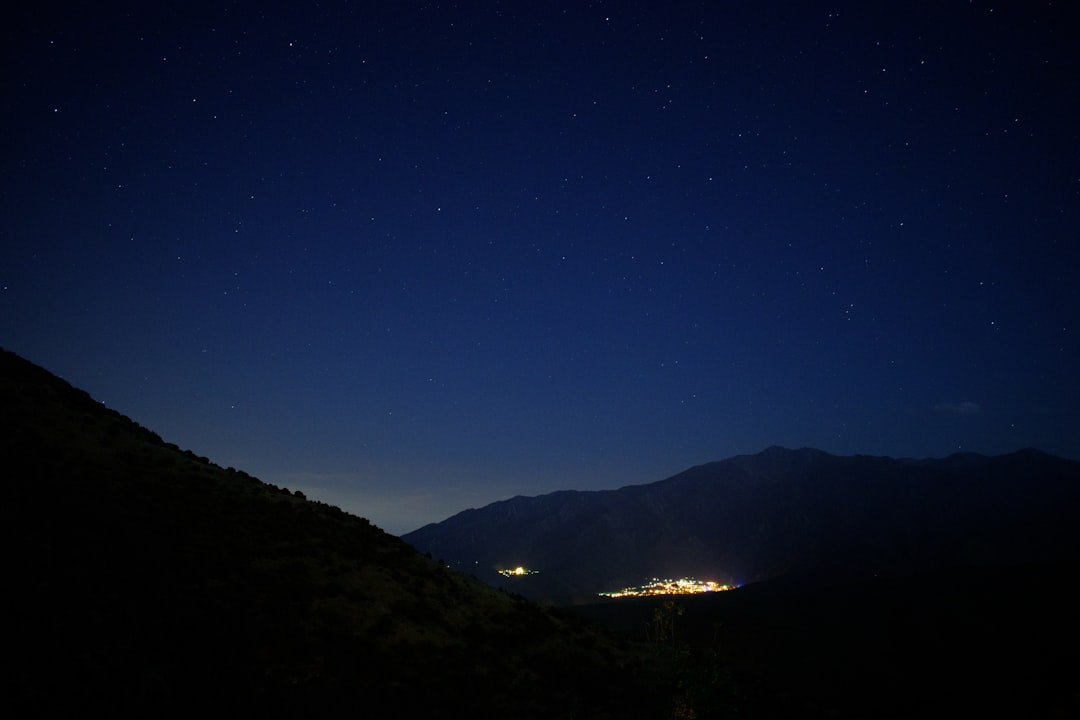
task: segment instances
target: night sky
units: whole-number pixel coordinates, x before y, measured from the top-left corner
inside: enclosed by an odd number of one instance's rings
[[[0,213],[0,345],[43,366],[183,448],[354,512],[397,534],[509,496],[652,482],[700,463],[780,445],[847,454],[938,457],[961,451],[999,454],[1030,446],[1075,459],[1080,455],[1080,57],[1070,2],[335,2],[315,3],[149,3],[22,6],[3,23]]]

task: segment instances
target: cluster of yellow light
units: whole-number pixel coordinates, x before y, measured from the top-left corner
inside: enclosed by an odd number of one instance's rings
[[[667,579],[659,579],[655,578],[645,585],[625,588],[619,591],[598,593],[600,596],[616,598],[661,595],[694,594],[700,593],[725,591],[734,589],[735,585],[721,584],[714,581],[701,581],[693,578]]]
[[[507,577],[518,577],[526,575],[537,574],[539,571],[528,569],[522,566],[518,566],[511,569],[499,569],[498,572]]]

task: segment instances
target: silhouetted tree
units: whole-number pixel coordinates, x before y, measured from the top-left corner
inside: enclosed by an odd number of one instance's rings
[[[668,599],[654,610],[653,624],[655,642],[660,645],[672,645],[675,641],[675,618],[682,615],[685,610],[684,606],[678,604],[672,599]]]

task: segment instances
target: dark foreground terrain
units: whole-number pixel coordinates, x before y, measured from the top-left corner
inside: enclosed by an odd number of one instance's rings
[[[4,525],[9,538],[6,569],[5,707],[18,710],[12,717],[58,717],[78,712],[143,717],[180,712],[308,717],[400,717],[447,716],[507,718],[654,717],[666,707],[666,690],[625,641],[594,631],[576,617],[545,609],[438,564],[360,518],[183,451],[14,354],[0,351],[0,457],[3,463]]]
[[[0,459],[4,486],[3,521],[8,540],[4,707],[20,718],[104,714],[123,717],[181,714],[284,717],[657,718],[884,718],[973,716],[1076,717],[1080,690],[1078,598],[1072,563],[1003,565],[902,576],[812,575],[780,578],[709,596],[614,601],[559,610],[543,607],[443,566],[365,520],[185,452],[38,367],[0,350]]]
[[[575,611],[596,624],[656,643],[658,613],[672,620],[674,636],[663,645],[676,661],[673,684],[700,717],[923,718],[977,717],[1080,718],[1080,595],[1071,570],[1046,566],[956,569],[927,575],[834,582],[820,579],[784,579],[747,586],[727,593],[674,597],[676,612],[664,612],[661,599],[628,599],[575,607]]]

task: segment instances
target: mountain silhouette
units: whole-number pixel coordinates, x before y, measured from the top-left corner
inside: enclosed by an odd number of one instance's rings
[[[574,616],[552,612],[445,567],[362,519],[186,452],[13,353],[0,350],[0,454],[5,471],[4,525],[9,537],[6,568],[9,634],[4,643],[8,662],[5,703],[18,717],[55,716],[98,711],[121,717],[186,712],[309,717],[345,713],[379,717],[460,716],[476,717],[655,716],[641,671],[623,641],[591,629]]]
[[[952,717],[994,713],[1030,717],[1076,717],[1078,708],[1076,552],[1077,463],[1028,450],[995,458],[962,454],[939,460],[892,460],[777,448],[697,467],[658,483],[596,493],[568,491],[535,498],[517,498],[465,513],[407,536],[421,551],[356,517],[184,451],[34,364],[0,350],[0,455],[4,468],[8,633],[5,705],[18,717],[50,717],[99,712],[119,717],[186,713],[318,718],[345,713],[376,717],[587,718],[722,717]],[[523,598],[581,600],[652,574],[709,576],[748,584],[733,592],[687,598],[669,606],[651,598],[551,609]],[[494,570],[520,564],[540,573],[505,579]],[[654,630],[666,607],[672,624],[662,639]],[[477,578],[503,583],[517,593],[494,588]]]
[[[949,567],[1072,562],[1079,556],[1080,536],[1074,528],[1080,507],[1080,463],[1029,449],[994,457],[969,454],[922,460],[861,456],[839,457],[817,450],[771,447],[761,452],[697,466],[662,481],[607,491],[563,491],[536,497],[517,497],[460,513],[402,536],[421,551],[442,557],[455,566],[472,568],[478,577],[537,599],[580,602],[652,577],[696,576],[738,585],[790,575],[853,577],[923,573]],[[496,570],[521,565],[537,573],[505,579]]]

